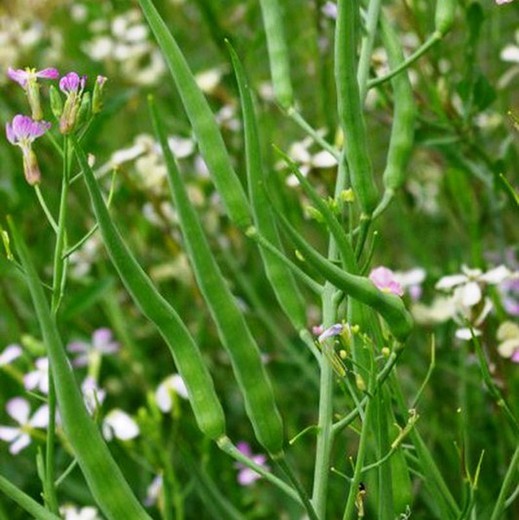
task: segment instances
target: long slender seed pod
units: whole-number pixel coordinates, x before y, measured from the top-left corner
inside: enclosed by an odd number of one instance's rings
[[[88,163],[84,152],[75,139],[73,145],[86,182],[94,211],[108,253],[124,284],[134,301],[148,319],[153,322],[169,347],[177,368],[187,387],[190,401],[197,423],[201,431],[210,438],[215,440],[225,434],[225,420],[222,408],[215,391],[212,379],[205,365],[199,349],[185,325],[174,309],[157,291],[126,245],[111,218],[94,175]]]
[[[326,259],[305,241],[298,234],[284,216],[278,213],[278,217],[287,233],[309,265],[318,270],[327,280],[353,298],[373,308],[385,319],[393,335],[400,341],[404,341],[410,333],[413,327],[413,319],[398,296],[380,291],[370,280],[364,277],[347,273]]]
[[[405,71],[392,79],[394,105],[393,122],[387,159],[383,179],[385,189],[393,192],[401,187],[405,179],[405,175],[414,142],[414,127],[416,116],[416,109],[411,85],[408,72]],[[404,57],[397,35],[384,16],[380,19],[382,31],[382,40],[388,55],[389,66],[394,69],[403,61]]]
[[[1,491],[37,520],[60,520],[60,517],[59,517],[45,508],[31,497],[22,491],[8,480],[2,476],[0,476],[0,491]]]
[[[238,177],[233,168],[222,137],[208,103],[200,89],[177,43],[168,29],[151,0],[138,0],[143,12],[162,50],[196,137],[198,145],[231,220],[239,227],[247,227],[251,222],[251,213],[245,193]]]
[[[266,239],[278,249],[282,250],[281,242],[271,209],[267,193],[256,119],[253,100],[244,70],[236,53],[228,41],[227,43],[239,88],[244,126],[246,166],[247,172],[249,196],[256,228]],[[305,306],[303,298],[292,274],[283,262],[266,250],[259,248],[262,258],[266,273],[280,305],[297,330],[301,330],[305,326],[306,320]]]
[[[350,181],[362,211],[368,218],[377,205],[378,193],[374,180],[372,166],[367,144],[366,128],[362,109],[358,82],[356,61],[357,41],[356,33],[359,23],[359,7],[358,0],[339,0],[336,24],[335,45],[335,78],[337,89],[339,119],[346,139],[345,155],[349,168]]]
[[[161,144],[168,172],[169,184],[179,217],[185,245],[196,279],[218,329],[219,336],[229,355],[237,381],[244,399],[246,411],[259,441],[272,456],[279,456],[283,449],[283,427],[280,415],[275,403],[272,387],[262,361],[259,349],[233,296],[213,256],[197,214],[189,199],[174,158],[168,144],[166,134],[154,105],[150,99],[150,107],[155,130]]]
[[[47,350],[63,427],[67,438],[72,447],[92,495],[103,512],[111,520],[126,518],[149,520],[150,518],[138,502],[111,454],[95,423],[88,412],[74,375],[55,322],[51,315],[48,303],[39,278],[29,255],[27,247],[13,221],[9,218],[9,225],[15,246],[26,275],[26,279]]]
[[[286,109],[290,107],[294,104],[292,84],[290,78],[290,73],[289,54],[286,42],[283,26],[283,19],[281,7],[278,0],[260,0],[261,9],[267,42],[271,75],[275,97],[282,107]]]

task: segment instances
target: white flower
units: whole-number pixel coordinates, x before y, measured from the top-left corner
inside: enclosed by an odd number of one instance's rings
[[[499,327],[497,333],[497,338],[500,342],[497,348],[499,353],[502,357],[510,359],[519,364],[519,325],[510,321],[504,321]]]
[[[437,290],[453,292],[455,300],[465,307],[472,307],[481,301],[482,297],[482,291],[481,286],[486,284],[491,285],[496,285],[501,283],[513,275],[506,266],[502,265],[483,273],[480,269],[471,269],[466,266],[462,266],[463,274],[458,274],[446,276],[440,279],[435,286]]]
[[[103,436],[104,436],[106,440],[112,440],[114,437],[122,441],[130,440],[138,436],[140,432],[138,425],[130,416],[120,409],[113,409],[107,414],[103,420],[102,427]]]
[[[93,332],[91,342],[79,341],[74,341],[68,344],[67,349],[70,352],[78,354],[76,358],[74,359],[73,364],[77,366],[83,366],[90,365],[104,355],[113,354],[119,350],[119,344],[113,340],[113,336],[112,331],[108,328],[99,328]]]
[[[173,406],[173,396],[177,395],[184,399],[188,399],[188,393],[184,382],[180,375],[175,374],[166,378],[157,388],[155,393],[155,397],[158,407],[162,412],[167,413],[171,411]]]
[[[93,414],[99,406],[103,402],[106,395],[106,391],[99,387],[97,383],[93,377],[87,376],[84,380],[81,386],[81,389],[83,396],[84,401],[89,413]]]
[[[44,357],[45,358],[38,358],[35,363],[37,369],[26,374],[23,378],[24,386],[27,390],[31,390],[38,389],[44,394],[48,394],[49,370],[49,363],[48,358]]]
[[[35,428],[43,428],[47,427],[49,419],[49,410],[47,405],[43,405],[30,417],[30,405],[26,399],[19,397],[15,397],[7,402],[6,409],[8,415],[18,423],[19,427],[5,426],[0,426],[0,439],[10,443],[9,451],[14,455],[18,453],[30,444],[31,439],[30,434],[31,430]]]
[[[64,520],[102,520],[102,516],[99,516],[98,511],[95,507],[89,506],[79,508],[75,506],[71,505],[65,505],[60,508],[60,513],[64,516]]]
[[[0,355],[0,367],[9,364],[16,359],[22,355],[22,349],[19,345],[11,344],[13,345],[8,345]]]
[[[163,479],[162,475],[157,475],[150,484],[147,489],[146,497],[144,501],[144,504],[149,507],[157,503],[158,500],[163,487]]]
[[[338,164],[336,159],[328,150],[321,150],[315,153],[311,153],[310,149],[314,143],[313,137],[307,137],[302,140],[295,142],[290,146],[288,154],[298,165],[301,172],[305,177],[313,168],[329,168],[334,167]],[[299,183],[296,176],[292,174],[287,177],[286,183],[290,186],[297,186]],[[321,129],[317,134],[324,135],[325,131]],[[284,163],[280,162],[277,167],[283,167]]]

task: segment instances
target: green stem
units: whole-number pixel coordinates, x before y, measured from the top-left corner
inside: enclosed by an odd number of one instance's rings
[[[51,226],[56,234],[58,234],[58,226],[53,217],[47,205],[41,192],[39,185],[35,185],[34,188],[39,202]]]
[[[394,69],[385,75],[368,81],[367,88],[370,89],[379,85],[389,80],[407,68],[424,54],[434,45],[442,39],[442,34],[436,30],[421,46],[398,66]]]
[[[331,453],[333,442],[333,383],[334,373],[332,364],[328,356],[321,356],[320,366],[321,370],[319,404],[317,443],[314,470],[314,479],[312,495],[312,503],[319,518],[326,518],[326,502],[328,487]],[[326,282],[322,294],[323,322],[324,329],[336,322],[337,306],[334,296],[337,290],[330,282]],[[344,188],[346,181],[346,170],[341,162],[339,166],[334,195],[336,199]],[[328,253],[328,260],[333,261],[338,258],[338,251],[334,238],[330,237]]]
[[[308,514],[308,517],[312,520],[320,520],[316,513],[305,490],[283,456],[274,460],[279,466],[282,471],[283,471],[294,487],[297,491],[306,510]]]
[[[365,455],[367,450],[368,440],[370,432],[373,412],[373,399],[369,397],[365,409],[365,413],[356,459],[354,473],[351,483],[347,501],[343,517],[343,520],[351,520],[354,508],[356,504],[363,471]],[[368,395],[372,395],[375,388],[376,380],[374,368],[371,367],[370,381],[368,388]]]
[[[374,43],[381,7],[382,0],[370,0],[367,13],[366,28],[366,35],[363,40],[358,65],[357,78],[359,85],[360,99],[364,101],[368,87],[367,83],[372,51]]]
[[[340,160],[340,154],[338,150],[332,145],[325,140],[303,117],[295,108],[291,107],[286,111],[287,116],[291,119],[302,129],[311,137],[313,138],[316,143],[320,145],[323,149],[327,151],[338,161]]]
[[[301,505],[301,499],[294,489],[269,471],[265,469],[265,467],[256,463],[238,450],[227,436],[222,436],[217,441],[218,447],[227,454],[245,466],[253,470],[280,489],[288,496]]]

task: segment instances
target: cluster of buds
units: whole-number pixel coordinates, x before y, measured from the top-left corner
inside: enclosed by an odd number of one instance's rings
[[[31,116],[19,114],[15,116],[11,122],[6,124],[6,135],[10,143],[20,147],[22,151],[24,172],[27,182],[32,186],[39,184],[41,180],[41,174],[37,159],[32,147],[33,141],[49,130],[51,124],[43,119],[43,113],[41,105],[39,79],[57,80],[60,75],[56,68],[47,68],[37,72],[34,68],[18,69],[8,68],[8,77],[20,85],[26,94],[31,111]],[[77,130],[81,124],[90,117],[100,112],[102,107],[102,96],[106,77],[98,75],[91,98],[90,93],[84,91],[86,83],[86,76],[80,76],[75,72],[70,72],[59,79],[59,87],[66,97],[64,102],[55,87],[51,86],[50,91],[52,113],[59,122],[59,129],[62,134],[69,134]]]

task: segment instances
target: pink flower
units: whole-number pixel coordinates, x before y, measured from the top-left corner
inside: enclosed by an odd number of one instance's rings
[[[6,124],[6,136],[10,143],[21,148],[23,155],[23,159],[24,173],[27,181],[31,186],[39,183],[41,179],[41,175],[37,159],[32,149],[32,144],[35,139],[43,135],[50,127],[50,123],[43,121],[34,121],[31,117],[22,115],[16,115],[11,122]]]
[[[32,118],[37,121],[42,119],[43,113],[41,108],[39,91],[38,78],[49,79],[57,79],[59,73],[57,69],[53,68],[47,68],[37,72],[34,68],[16,69],[9,68],[7,73],[9,78],[17,82],[25,90],[32,112]]]
[[[80,76],[75,72],[70,72],[62,77],[59,82],[59,87],[65,94],[76,93],[80,90],[83,90],[86,82],[86,76]]]
[[[509,3],[510,3],[514,0],[496,0],[496,3],[499,5]]]
[[[239,484],[243,486],[249,486],[262,477],[253,470],[238,462],[234,466],[239,470],[237,478]],[[237,445],[238,450],[257,464],[264,467],[267,471],[269,469],[266,463],[266,456],[262,454],[253,455],[250,445],[246,442],[239,442]]]
[[[37,72],[35,68],[15,69],[9,67],[7,73],[9,78],[15,81],[19,84],[25,89],[31,81],[36,81],[37,78],[50,79],[57,79],[59,76],[59,71],[55,68],[47,68]]]
[[[13,118],[12,123],[6,123],[6,132],[7,138],[11,144],[19,146],[24,150],[31,147],[30,146],[35,139],[43,135],[50,127],[50,123],[43,121],[34,121],[30,116],[17,115]]]
[[[404,292],[401,285],[397,280],[393,272],[389,269],[385,267],[381,266],[372,270],[368,278],[373,282],[376,287],[382,291],[402,296]]]
[[[61,78],[59,84],[60,90],[65,93],[67,97],[64,106],[60,119],[59,127],[62,134],[66,134],[70,133],[75,129],[77,122],[86,80],[86,76],[80,76],[75,72],[70,72]]]

